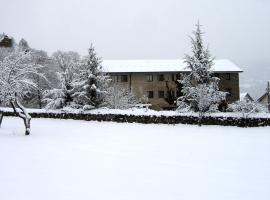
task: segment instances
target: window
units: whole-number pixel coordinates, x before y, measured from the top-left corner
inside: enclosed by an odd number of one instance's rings
[[[121,82],[127,82],[128,78],[127,75],[121,75]]]
[[[176,80],[180,80],[181,79],[181,75],[180,74],[176,74]]]
[[[231,80],[231,78],[230,73],[227,73],[223,76],[225,76],[225,80]]]
[[[113,82],[118,82],[118,77],[119,76],[116,75],[112,76]]]
[[[150,98],[154,98],[154,92],[152,91],[148,91],[147,93],[147,97]]]
[[[165,95],[163,94],[165,94],[164,91],[158,91],[158,97],[160,98],[164,98]]]
[[[168,91],[167,92],[167,97],[170,98],[175,98],[175,91],[174,90],[170,90]]]
[[[175,81],[175,75],[173,74],[171,74],[171,77],[172,81]]]
[[[163,74],[159,74],[158,77],[158,81],[164,81],[164,75]]]
[[[146,75],[146,79],[148,82],[152,82],[153,80],[153,75],[152,74],[148,74]]]

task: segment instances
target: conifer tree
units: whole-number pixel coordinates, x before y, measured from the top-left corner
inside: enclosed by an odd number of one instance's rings
[[[98,107],[104,103],[105,96],[107,92],[106,93],[106,88],[107,88],[110,80],[108,76],[102,72],[102,68],[101,63],[102,62],[101,58],[97,56],[94,46],[93,47],[92,43],[88,51],[88,55],[83,59],[80,68],[80,70],[75,80],[73,85],[74,89],[73,98],[74,98],[74,102],[73,106],[78,108],[82,108],[86,110]]]
[[[213,73],[211,68],[213,65],[213,60],[208,49],[204,47],[202,37],[202,33],[199,22],[196,26],[196,29],[193,33],[194,37],[191,37],[191,55],[186,55],[184,59],[187,66],[188,72],[182,76],[182,80],[179,80],[182,85],[182,90],[183,96],[178,99],[179,109],[191,110],[192,111],[199,112],[199,116],[200,122],[205,112],[207,112],[213,109],[215,110],[220,102],[225,99],[227,93],[219,91],[218,85],[219,81],[219,78],[213,76]]]

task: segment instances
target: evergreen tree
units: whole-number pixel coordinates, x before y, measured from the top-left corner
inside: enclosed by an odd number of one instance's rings
[[[213,59],[210,54],[208,48],[204,47],[202,38],[202,34],[199,22],[196,26],[196,29],[193,33],[195,37],[191,37],[192,51],[191,55],[186,55],[184,59],[187,66],[189,72],[183,75],[181,80],[178,81],[182,84],[182,90],[183,96],[178,99],[179,109],[191,110],[199,113],[200,119],[202,118],[204,113],[209,111],[213,109],[215,110],[220,102],[225,99],[227,93],[219,91],[218,85],[219,81],[219,78],[213,77],[213,73],[211,69],[213,65]]]
[[[82,108],[86,110],[98,107],[104,103],[106,93],[106,89],[108,86],[110,80],[108,76],[102,72],[102,68],[101,64],[102,60],[96,54],[94,46],[93,47],[92,43],[88,51],[88,54],[83,60],[80,67],[80,70],[75,80],[73,85],[74,89],[73,98],[74,98],[74,102],[73,106],[78,108]]]
[[[184,59],[188,69],[191,70],[190,74],[185,78],[189,79],[188,81],[192,80],[195,84],[199,84],[208,83],[211,81],[211,75],[212,73],[211,68],[213,65],[213,59],[210,54],[209,49],[204,47],[202,39],[202,34],[203,34],[200,28],[200,24],[199,23],[196,25],[196,29],[193,33],[195,38],[190,37],[191,41],[192,47],[191,46],[192,51],[191,55],[186,55]]]
[[[20,49],[23,51],[29,51],[30,49],[30,48],[27,41],[26,40],[22,38],[19,42],[19,44],[18,44]]]

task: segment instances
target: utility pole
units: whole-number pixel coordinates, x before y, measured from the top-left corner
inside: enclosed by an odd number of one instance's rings
[[[267,96],[267,104],[268,112],[270,112],[270,81],[268,81],[267,84],[267,92],[266,90]]]

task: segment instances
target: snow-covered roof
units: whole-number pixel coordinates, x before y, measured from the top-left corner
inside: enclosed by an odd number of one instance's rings
[[[4,38],[5,36],[4,32],[2,35],[0,32],[0,40],[1,42]]]
[[[246,92],[244,93],[240,93],[240,101],[248,100],[253,101],[253,98],[249,95],[250,94]]]
[[[124,72],[180,72],[189,71],[186,67],[186,65],[183,60],[179,59],[172,59],[170,60],[104,60],[102,63],[103,68],[105,72],[111,73]],[[216,60],[214,61],[214,65],[212,70],[216,72],[232,72],[237,73],[242,71],[239,67],[230,61],[225,59],[221,59],[223,60]]]
[[[246,97],[248,93],[240,93],[240,100],[242,100]]]

